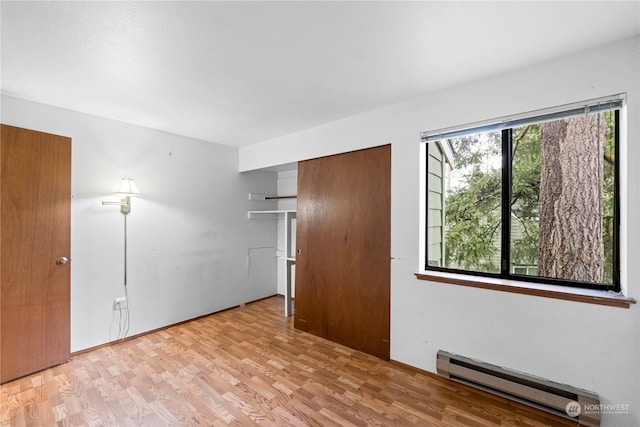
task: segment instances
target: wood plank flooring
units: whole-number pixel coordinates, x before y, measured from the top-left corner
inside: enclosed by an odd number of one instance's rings
[[[74,356],[70,362],[0,386],[0,426],[245,426],[257,424],[267,426],[575,426],[572,422],[440,378],[435,375],[379,359],[294,329],[293,319],[283,317],[283,299],[274,297]]]

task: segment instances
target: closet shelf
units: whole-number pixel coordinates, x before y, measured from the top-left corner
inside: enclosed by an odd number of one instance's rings
[[[297,198],[297,195],[271,195],[260,193],[249,193],[249,200],[254,201],[276,201],[282,199],[293,199]]]
[[[287,216],[295,217],[296,213],[296,210],[252,210],[248,212],[248,219],[261,218],[272,218],[277,219],[279,215],[283,214]]]

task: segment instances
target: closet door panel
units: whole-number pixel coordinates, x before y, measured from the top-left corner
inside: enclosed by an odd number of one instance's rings
[[[294,324],[297,328],[384,359],[389,359],[390,251],[390,196],[391,150],[389,145],[299,162],[298,169],[296,284],[295,315]]]

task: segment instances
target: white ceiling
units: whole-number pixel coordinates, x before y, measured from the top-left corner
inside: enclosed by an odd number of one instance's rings
[[[1,85],[2,93],[227,145],[239,147],[267,140],[435,91],[558,57],[566,54],[640,34],[640,1],[447,2],[363,2],[359,1],[341,2],[220,2],[210,1],[188,2],[13,2],[1,1]]]

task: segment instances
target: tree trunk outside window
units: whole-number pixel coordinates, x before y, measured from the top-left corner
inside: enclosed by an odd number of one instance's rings
[[[599,283],[603,282],[604,274],[604,250],[602,232],[603,202],[603,142],[607,132],[604,113],[579,116],[541,124],[541,171],[539,217],[540,234],[538,266],[540,276]]]

